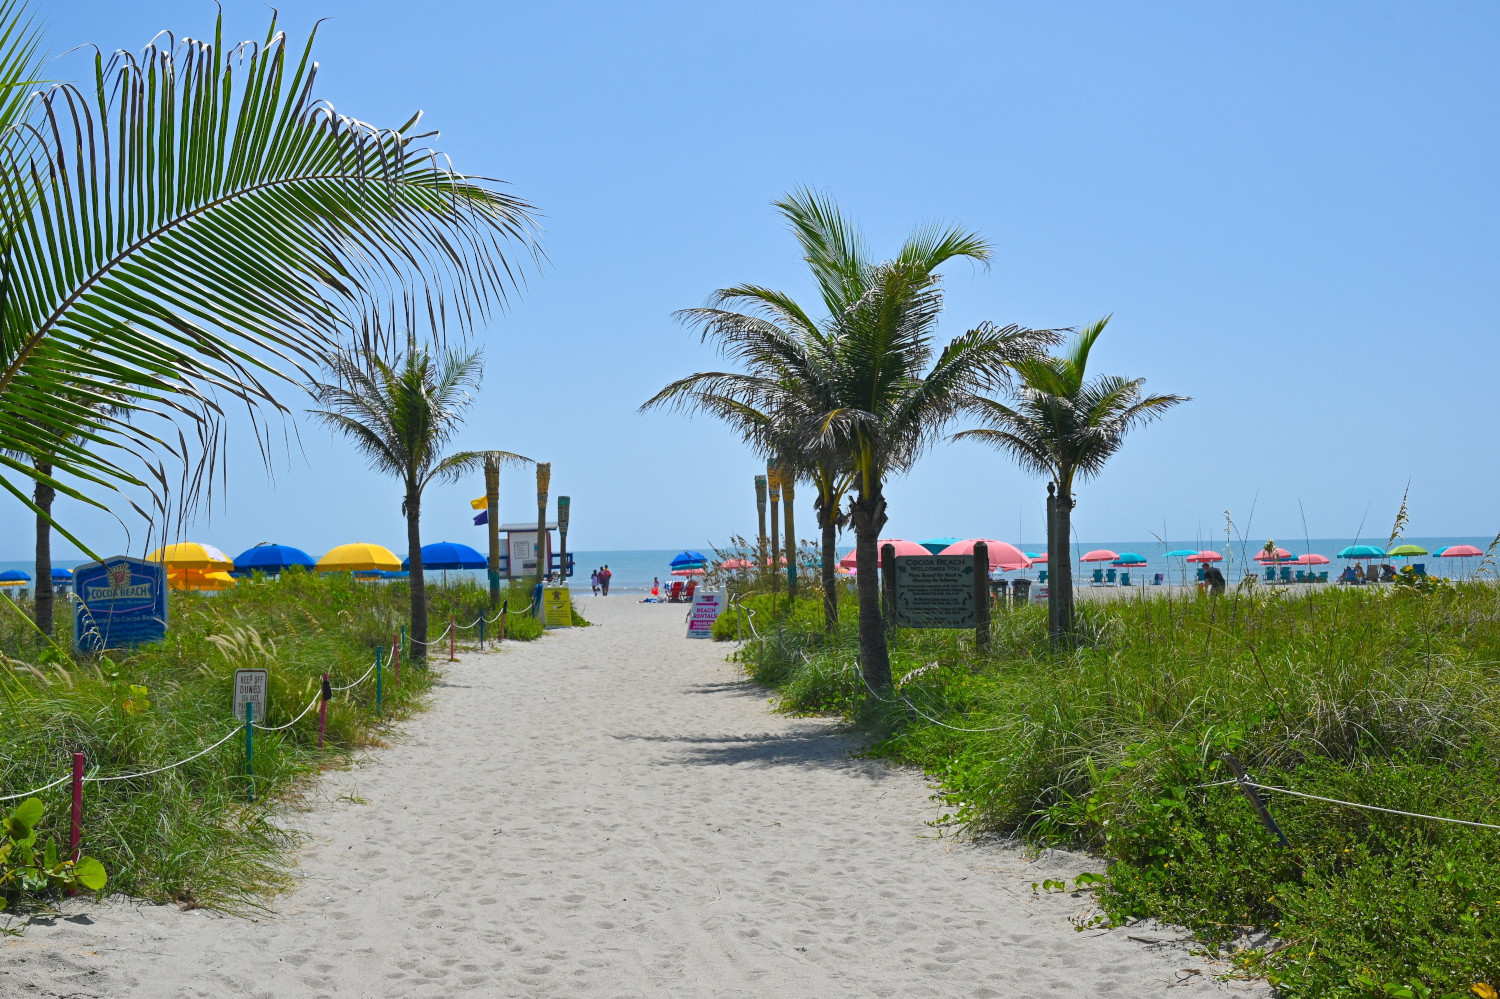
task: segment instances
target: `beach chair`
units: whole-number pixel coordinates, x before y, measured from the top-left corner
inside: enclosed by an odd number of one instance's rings
[[[1282,583],[1290,584],[1292,577],[1292,571],[1290,567],[1283,566],[1280,570],[1280,579]]]
[[[1153,577],[1153,581],[1152,585],[1162,585],[1164,580],[1164,573],[1155,573]]]
[[[691,603],[693,599],[694,594],[697,584],[697,580],[691,580],[688,584],[685,592],[683,596],[683,601]]]
[[[1109,585],[1115,585],[1117,573],[1115,568],[1110,568],[1106,570],[1106,583]]]
[[[1200,565],[1196,570],[1196,581],[1201,583],[1206,581],[1206,577],[1205,568]]]
[[[1092,575],[1092,582],[1094,586],[1103,585],[1104,581],[1104,574],[1102,569],[1094,569]]]
[[[1038,584],[1041,585],[1045,585],[1048,578],[1048,570],[1043,569],[1039,571]]]
[[[682,601],[682,596],[683,582],[677,581],[672,584],[669,594],[667,602],[672,603],[678,603]]]
[[[1128,571],[1121,571],[1119,578],[1119,582],[1121,586],[1131,586],[1130,575]]]
[[[1327,583],[1329,578],[1329,572],[1325,570],[1318,573],[1318,582],[1323,583]]]
[[[1425,563],[1417,563],[1413,565],[1413,569],[1417,577],[1426,577],[1427,574],[1425,570]]]
[[[1298,569],[1295,574],[1295,581],[1300,584],[1307,581],[1308,574],[1306,571]]]
[[[1276,582],[1276,571],[1274,566],[1268,566],[1265,570],[1265,580],[1267,584]]]

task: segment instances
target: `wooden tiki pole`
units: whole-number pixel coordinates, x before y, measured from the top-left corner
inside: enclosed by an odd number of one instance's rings
[[[536,564],[535,583],[542,584],[546,573],[548,560],[547,544],[546,513],[550,483],[550,463],[540,463],[536,464],[538,521],[536,553]]]
[[[490,606],[492,610],[498,607],[500,599],[499,572],[499,480],[500,464],[497,458],[491,457],[485,460],[486,508],[488,535],[488,567]]]
[[[764,571],[768,554],[766,522],[768,487],[768,478],[764,475],[754,476],[758,517],[758,551],[759,564],[757,568],[758,573]]]
[[[797,543],[794,522],[795,474],[789,470],[782,478],[785,518],[785,543],[787,563],[788,595],[793,601],[797,594]]]
[[[780,557],[779,527],[780,476],[774,459],[768,462],[767,471],[769,502],[770,558],[771,587],[774,606],[774,597],[779,591],[780,568],[777,563]]]

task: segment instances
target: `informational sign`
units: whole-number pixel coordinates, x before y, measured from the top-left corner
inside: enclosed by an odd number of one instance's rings
[[[254,703],[253,721],[262,721],[267,717],[269,676],[267,669],[239,669],[234,672],[233,693],[233,714],[236,719],[244,720],[247,703]]]
[[[76,649],[88,651],[133,646],[164,640],[167,628],[168,587],[164,565],[127,556],[118,556],[78,567],[74,574],[74,640]]]
[[[544,586],[542,599],[544,610],[544,626],[548,628],[572,627],[572,614],[569,588],[559,586]]]
[[[936,556],[908,556],[896,558],[895,602],[896,624],[901,627],[967,629],[976,627],[974,576],[974,557],[966,555]]]
[[[695,592],[694,598],[689,615],[687,638],[711,638],[713,625],[721,613],[724,605],[723,594],[717,592],[700,590]]]
[[[508,537],[509,551],[508,576],[522,578],[534,574],[537,562],[536,543],[536,531],[510,531]]]

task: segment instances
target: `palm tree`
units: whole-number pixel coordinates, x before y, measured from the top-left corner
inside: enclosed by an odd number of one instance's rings
[[[1056,342],[1055,332],[984,324],[951,342],[933,362],[933,334],[942,302],[935,270],[955,257],[986,262],[991,248],[975,234],[936,227],[922,228],[905,242],[894,261],[872,262],[858,233],[831,200],[803,189],[776,203],[798,239],[828,315],[819,324],[787,294],[746,284],[719,292],[709,307],[678,313],[718,342],[721,350],[748,368],[748,373],[704,372],[672,383],[645,405],[671,402],[724,417],[765,448],[789,454],[819,490],[817,505],[822,532],[826,623],[836,622],[833,540],[843,517],[839,505],[848,488],[859,490],[846,515],[856,531],[862,667],[871,686],[890,684],[889,658],[879,604],[876,540],[887,519],[883,489],[887,476],[907,470],[952,417],[978,401],[978,392],[1006,383],[1008,366]],[[749,304],[750,312],[736,312],[723,306]]]
[[[320,401],[328,408],[310,411],[313,416],[348,438],[376,470],[401,478],[404,489],[401,508],[407,522],[410,580],[412,659],[419,664],[426,660],[428,627],[420,532],[421,499],[425,488],[435,480],[453,481],[489,463],[523,462],[530,460],[504,451],[465,451],[443,456],[442,449],[461,425],[463,412],[470,401],[468,390],[477,387],[483,372],[479,352],[464,353],[418,349],[412,341],[407,350],[387,362],[370,351],[340,356],[331,364],[335,382],[315,384]]]
[[[338,113],[315,95],[311,37],[299,52],[272,23],[262,42],[225,46],[217,23],[211,40],[185,39],[97,58],[87,86],[59,85],[36,91],[39,40],[23,5],[0,1],[0,437],[10,451],[51,456],[51,471],[0,453],[0,487],[40,514],[25,480],[103,508],[100,492],[132,485],[149,489],[163,509],[173,476],[161,473],[163,455],[184,468],[175,504],[183,512],[199,501],[212,478],[225,397],[249,405],[260,435],[267,412],[286,412],[267,381],[307,376],[357,337],[363,350],[389,346],[393,321],[363,322],[352,317],[387,316],[399,306],[430,316],[435,336],[449,321],[465,330],[503,302],[517,275],[509,247],[537,255],[531,207],[485,180],[457,173],[423,143],[432,133],[416,132],[417,116],[398,128],[379,128]],[[130,419],[104,417],[92,408],[115,383]],[[196,436],[148,419],[196,423]]]
[[[934,334],[942,303],[936,269],[956,257],[987,261],[990,247],[974,233],[928,227],[908,238],[896,259],[875,266],[869,270],[866,293],[837,320],[834,344],[833,405],[817,417],[815,442],[840,451],[853,475],[855,494],[849,505],[849,517],[855,532],[861,668],[871,688],[889,686],[891,679],[886,631],[880,608],[877,540],[888,519],[884,486],[889,477],[909,470],[952,419],[980,404],[980,393],[1007,384],[1010,369],[1056,341],[1056,332],[984,323],[949,342],[934,358]]]
[[[1076,503],[1074,481],[1098,476],[1109,459],[1122,448],[1128,430],[1161,417],[1168,409],[1189,399],[1179,395],[1143,395],[1144,380],[1105,375],[1088,380],[1085,372],[1090,351],[1110,320],[1107,316],[1086,328],[1061,355],[1025,359],[1015,366],[1020,383],[1014,407],[987,398],[979,411],[987,427],[960,432],[953,438],[979,440],[1013,456],[1026,470],[1049,476],[1049,513],[1048,562],[1052,577],[1049,593],[1049,634],[1053,648],[1066,648],[1073,635],[1073,593],[1071,555],[1071,513]]]

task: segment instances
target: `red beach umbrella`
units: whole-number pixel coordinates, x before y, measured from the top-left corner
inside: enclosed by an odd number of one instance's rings
[[[1029,567],[1033,562],[1019,549],[1008,543],[990,539],[967,539],[948,546],[938,553],[945,556],[952,555],[973,555],[975,543],[982,540],[988,546],[989,571],[1009,571]]]
[[[1316,565],[1327,564],[1331,561],[1325,556],[1311,553],[1302,555],[1296,559],[1297,564],[1312,565]]]
[[[1447,547],[1440,553],[1439,557],[1449,558],[1462,557],[1478,557],[1484,554],[1482,550],[1475,546],[1461,544]]]
[[[1223,556],[1218,552],[1210,550],[1203,550],[1194,555],[1189,556],[1184,560],[1188,562],[1207,563],[1223,560]]]
[[[720,568],[733,570],[738,569],[746,569],[754,567],[754,563],[746,559],[730,559],[722,562]]]
[[[1081,556],[1080,562],[1100,562],[1113,561],[1119,557],[1117,553],[1109,550],[1102,549],[1090,551]]]
[[[1256,561],[1264,562],[1273,561],[1284,561],[1292,559],[1292,554],[1286,549],[1279,547],[1274,549],[1274,556],[1268,556],[1263,550],[1254,557]]]
[[[918,543],[902,539],[880,539],[877,543],[877,558],[881,557],[881,550],[888,544],[894,546],[896,557],[913,556],[928,556],[932,553],[926,548]],[[852,551],[838,562],[840,567],[849,568],[856,568],[856,552]],[[885,568],[884,564],[878,564],[878,568]]]

